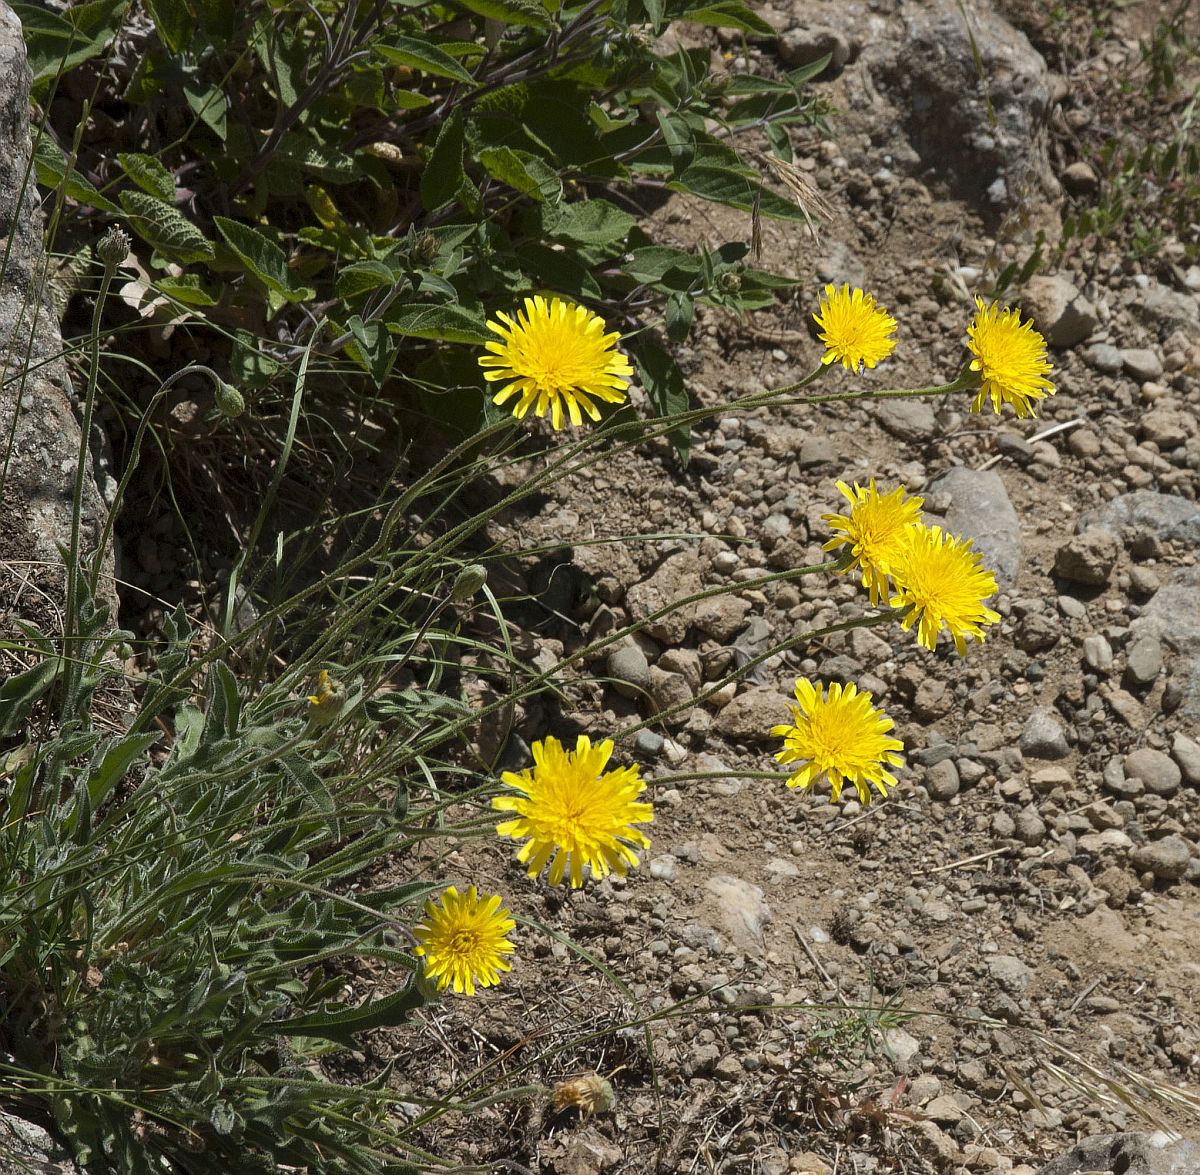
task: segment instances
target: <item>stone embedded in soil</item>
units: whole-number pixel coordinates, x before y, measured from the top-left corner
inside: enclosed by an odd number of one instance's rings
[[[1029,805],[1018,814],[1015,821],[1015,835],[1024,845],[1032,847],[1041,844],[1047,834],[1047,826],[1034,806]]]
[[[1082,352],[1083,361],[1095,370],[1105,374],[1114,374],[1121,371],[1123,367],[1122,352],[1110,343],[1095,343]],[[1099,453],[1099,445],[1097,440],[1092,452],[1080,453],[1074,444],[1070,447],[1080,456],[1094,456]],[[1094,438],[1095,434],[1088,430],[1087,435]]]
[[[1159,379],[1163,373],[1163,364],[1161,359],[1153,350],[1136,348],[1122,350],[1121,355],[1123,366],[1126,372],[1137,381],[1142,382]]]
[[[960,776],[954,761],[947,758],[937,762],[927,770],[923,782],[926,790],[932,799],[942,801],[950,800],[960,792]]]
[[[1088,586],[1101,586],[1107,583],[1120,551],[1120,544],[1116,535],[1110,530],[1100,527],[1089,527],[1058,548],[1055,554],[1054,572],[1061,578]]]
[[[701,631],[719,641],[725,643],[731,641],[744,626],[746,618],[751,606],[748,600],[732,595],[720,595],[699,602],[690,611],[691,623]]]
[[[746,880],[727,874],[720,874],[709,878],[705,888],[716,900],[718,917],[733,942],[745,949],[757,954],[762,952],[764,927],[770,920],[770,911],[761,888]]]
[[[1159,840],[1136,847],[1131,854],[1131,864],[1141,873],[1151,873],[1158,881],[1177,881],[1183,878],[1188,869],[1192,854],[1191,845],[1177,834],[1169,834]]]
[[[1139,686],[1149,685],[1158,677],[1163,665],[1163,656],[1161,643],[1153,637],[1144,637],[1134,642],[1127,654],[1126,663],[1126,675],[1133,684]]]
[[[835,30],[821,26],[790,28],[778,37],[777,52],[782,63],[790,69],[808,65],[827,55],[831,58],[826,68],[829,73],[839,73],[851,59],[851,45]]]
[[[994,573],[1001,588],[1011,588],[1016,582],[1021,568],[1021,525],[1002,479],[995,471],[981,471],[957,467],[948,471],[931,484],[929,491],[948,494],[950,501],[945,514],[947,528],[952,534],[973,540],[975,550],[983,556],[983,565]]]
[[[1083,526],[1099,525],[1115,532],[1127,528],[1136,534],[1154,537],[1161,541],[1176,539],[1192,544],[1193,548],[1200,547],[1200,505],[1183,497],[1146,490],[1141,490],[1116,497],[1098,509],[1085,514],[1081,520]]]
[[[1169,580],[1157,591],[1130,626],[1136,639],[1153,635],[1174,652],[1170,687],[1174,694],[1169,707],[1164,695],[1164,708],[1177,711],[1181,719],[1200,720],[1200,608],[1196,605],[1200,594],[1200,565],[1174,569]],[[1200,513],[1197,513],[1197,546],[1200,547]]]
[[[644,651],[631,639],[611,650],[608,655],[606,665],[607,676],[612,680],[613,688],[622,695],[635,700],[646,696],[650,689],[650,666]]]
[[[1066,278],[1060,275],[1035,275],[1026,283],[1020,305],[1025,315],[1032,316],[1037,329],[1054,348],[1069,348],[1083,342],[1097,326],[1098,321],[1095,309],[1085,296]]]
[[[657,711],[665,716],[659,720],[673,726],[682,726],[688,722],[694,694],[686,678],[681,674],[664,670],[655,665],[649,671],[650,693]]]
[[[1126,778],[1140,780],[1147,791],[1152,794],[1167,797],[1174,795],[1178,791],[1181,779],[1181,769],[1169,756],[1153,748],[1143,747],[1132,752],[1125,758],[1123,767]]]
[[[1102,633],[1091,633],[1082,640],[1082,649],[1084,660],[1089,667],[1100,673],[1108,673],[1113,668],[1114,660],[1114,654],[1110,642]]]
[[[1186,1138],[1175,1138],[1163,1131],[1152,1134],[1130,1132],[1095,1136],[1079,1141],[1062,1155],[1041,1167],[1036,1175],[1077,1175],[1082,1172],[1091,1172],[1095,1175],[1192,1175],[1200,1169],[1200,1141]]]
[[[933,435],[938,427],[934,410],[927,402],[917,399],[906,400],[898,399],[878,402],[875,407],[876,417],[884,430],[902,440],[921,441]]]
[[[1006,954],[988,956],[987,963],[988,972],[995,981],[1007,991],[1016,994],[1023,992],[1033,980],[1035,974],[1025,963],[1015,956]]]
[[[1051,711],[1039,706],[1031,714],[1019,738],[1018,746],[1023,755],[1030,758],[1046,760],[1058,760],[1068,757],[1070,750],[1064,730]]]
[[[1177,732],[1174,737],[1171,752],[1171,756],[1180,769],[1182,779],[1191,786],[1200,787],[1200,744],[1181,732]]]
[[[629,588],[627,592],[627,604],[634,619],[643,620],[665,606],[701,590],[700,565],[698,555],[689,549],[672,554],[647,578]],[[650,637],[666,646],[682,644],[695,610],[684,607],[673,610],[645,624],[645,630]]]
[[[776,724],[790,723],[792,719],[790,705],[794,703],[794,699],[771,687],[752,687],[737,695],[717,713],[715,720],[715,726],[719,733],[733,740],[756,742],[765,742],[774,739],[769,730]]]

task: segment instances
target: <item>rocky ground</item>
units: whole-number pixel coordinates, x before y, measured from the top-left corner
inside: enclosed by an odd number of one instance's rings
[[[533,549],[573,536],[574,546],[522,562],[509,587],[532,591],[546,608],[526,633],[523,654],[539,667],[699,586],[729,584],[728,597],[661,621],[569,676],[563,706],[519,712],[508,762],[544,733],[614,736],[653,782],[653,847],[638,873],[564,894],[529,881],[500,842],[464,842],[441,863],[445,873],[502,893],[522,919],[519,960],[501,988],[427,1012],[427,1033],[371,1041],[365,1061],[420,1050],[395,1078],[402,1089],[442,1096],[483,1067],[499,1087],[600,1072],[614,1083],[617,1107],[586,1122],[533,1101],[481,1111],[426,1138],[458,1161],[545,1172],[1019,1171],[1028,1174],[1084,1137],[1160,1127],[1196,1134],[1200,1109],[1200,398],[1200,267],[1170,232],[1153,256],[1135,257],[1125,232],[1077,243],[1011,294],[1052,342],[1057,392],[1036,421],[972,416],[965,399],[819,409],[793,405],[720,416],[698,430],[689,468],[652,445],[561,484],[537,513],[510,517],[491,537]],[[961,365],[971,294],[1097,195],[1103,141],[1168,135],[1181,105],[1141,103],[1139,45],[1169,6],[1071,12],[1056,24],[1038,5],[1007,6],[1047,59],[998,14],[970,5],[996,120],[987,114],[957,4],[763,7],[781,35],[747,51],[794,65],[832,47],[838,67],[821,83],[837,108],[835,140],[798,140],[798,163],[841,214],[817,242],[768,224],[766,256],[804,282],[781,311],[742,324],[710,313],[683,358],[694,397],[709,405],[807,373],[821,354],[807,324],[824,281],[863,284],[899,319],[901,346],[870,378],[881,388],[949,380]],[[751,677],[657,723],[653,715],[696,697],[741,658],[803,630],[863,614],[865,595],[850,579],[821,576],[756,590],[737,585],[769,571],[820,561],[837,482],[873,479],[924,494],[927,512],[976,541],[999,578],[1001,624],[965,657],[925,652],[896,625],[829,637],[770,660]],[[858,682],[893,715],[908,758],[895,797],[866,809],[737,775],[770,767],[793,681],[797,675]],[[688,246],[745,236],[736,214],[675,200],[656,215],[667,238]],[[1200,1170],[1200,1151],[1154,1152],[1102,1144],[1053,1170]],[[747,49],[733,39],[717,52],[731,69]]]

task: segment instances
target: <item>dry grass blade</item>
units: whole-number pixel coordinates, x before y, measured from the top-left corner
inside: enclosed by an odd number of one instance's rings
[[[826,223],[839,219],[836,209],[799,168],[774,156],[755,151],[753,156],[760,165],[765,164],[782,181],[803,215],[809,231],[814,241],[819,241],[819,235],[813,219],[813,214]],[[759,209],[756,201],[754,212],[753,237],[754,252],[756,257],[761,256],[761,238]]]

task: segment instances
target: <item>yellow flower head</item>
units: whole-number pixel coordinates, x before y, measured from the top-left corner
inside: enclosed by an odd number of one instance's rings
[[[557,298],[525,297],[523,311],[518,311],[515,319],[501,311],[486,325],[502,339],[485,344],[489,353],[478,358],[486,381],[504,383],[493,399],[498,405],[516,396],[513,414],[520,420],[532,409],[541,418],[549,411],[552,427],[562,429],[564,402],[572,425],[582,424],[581,410],[594,421],[601,415],[593,399],[616,404],[625,400],[632,368],[625,356],[612,348],[620,336],[617,332],[605,333],[605,321],[587,308]]]
[[[999,308],[994,304],[986,308],[981,298],[976,297],[978,311],[968,330],[968,347],[974,357],[969,368],[981,374],[981,387],[972,406],[973,411],[981,411],[985,400],[989,398],[996,414],[1000,414],[1002,402],[1012,403],[1018,417],[1036,416],[1036,402],[1055,392],[1054,384],[1044,377],[1053,369],[1048,359],[1046,340],[1033,327],[1033,319],[1021,324],[1019,309]]]
[[[890,567],[904,546],[906,527],[919,519],[923,497],[906,497],[904,487],[898,487],[881,497],[873,479],[867,489],[855,484],[853,490],[840,480],[835,484],[852,505],[848,516],[829,513],[822,516],[835,536],[824,544],[823,550],[832,551],[844,546],[845,570],[855,566],[861,569],[861,583],[870,590],[871,602],[877,605],[888,597]]]
[[[999,615],[982,602],[998,590],[993,573],[980,566],[981,556],[972,550],[972,542],[942,533],[940,527],[916,523],[908,528],[904,550],[898,557],[893,571],[896,592],[891,601],[892,606],[909,610],[901,625],[907,632],[919,618],[918,642],[933,651],[942,626],[949,630],[959,655],[965,654],[967,635],[980,643],[985,639],[981,625],[999,622]]]
[[[603,771],[615,748],[610,739],[594,747],[588,737],[580,734],[574,751],[567,751],[553,735],[533,744],[534,769],[501,775],[504,786],[523,794],[493,797],[493,809],[515,814],[497,826],[497,834],[515,839],[528,838],[517,858],[528,865],[529,876],[536,877],[553,855],[549,883],[560,884],[568,864],[572,888],[581,887],[585,863],[597,878],[614,871],[621,876],[639,861],[634,849],[649,847],[649,838],[633,825],[653,821],[652,805],[636,799],[646,789],[636,765],[607,772]]]
[[[346,698],[345,687],[331,675],[327,669],[322,669],[319,673],[314,695],[307,696],[308,706],[308,722],[314,726],[327,726],[338,717]]]
[[[897,781],[887,768],[903,764],[896,752],[904,750],[902,742],[887,735],[895,723],[883,712],[872,707],[872,694],[851,684],[830,683],[827,694],[805,677],[794,683],[798,706],[791,706],[795,725],[776,725],[770,733],[785,740],[784,748],[774,756],[780,762],[802,764],[786,783],[791,788],[807,789],[826,776],[831,788],[831,803],[839,799],[844,782],[852,783],[864,805],[872,801],[871,785],[884,797]]]
[[[881,308],[876,306],[873,296],[844,284],[839,291],[832,285],[827,285],[814,318],[821,330],[818,336],[828,349],[821,359],[824,365],[840,361],[848,371],[860,372],[864,363],[870,369],[894,350],[897,341],[890,336],[897,328],[897,322]]]
[[[417,942],[416,953],[425,958],[425,974],[430,979],[436,981],[439,992],[451,987],[455,993],[474,995],[476,981],[483,988],[499,983],[500,973],[511,969],[511,964],[505,957],[515,949],[506,936],[516,927],[507,909],[500,907],[500,896],[479,896],[473,885],[462,895],[451,885],[439,897],[439,906],[432,899],[426,902],[422,920],[413,928]]]

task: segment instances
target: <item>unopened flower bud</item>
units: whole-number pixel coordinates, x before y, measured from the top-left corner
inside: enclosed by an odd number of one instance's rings
[[[440,242],[436,234],[428,231],[422,231],[413,238],[411,249],[411,256],[414,262],[420,265],[428,265],[435,259],[440,248]]]
[[[727,271],[720,274],[717,279],[718,288],[723,292],[733,294],[740,291],[742,284],[742,280],[739,274],[731,271]]]
[[[451,589],[450,598],[452,602],[464,602],[473,598],[481,589],[487,581],[487,573],[486,568],[479,564],[470,564],[463,567],[458,574]]]
[[[217,381],[215,396],[215,401],[218,411],[224,416],[231,419],[239,417],[245,411],[245,400],[239,390],[221,379]]]
[[[114,269],[126,260],[130,252],[131,238],[118,226],[114,225],[102,236],[96,246],[96,255],[107,268]]]

